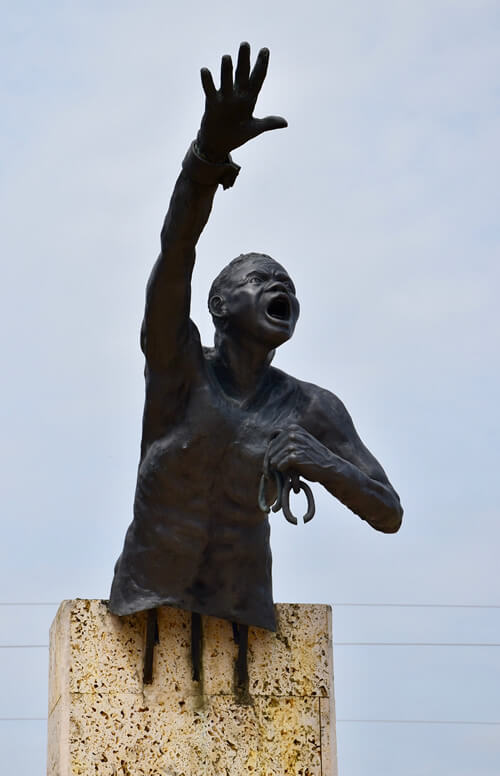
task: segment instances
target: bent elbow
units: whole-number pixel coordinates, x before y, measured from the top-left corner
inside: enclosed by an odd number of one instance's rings
[[[379,529],[383,532],[389,534],[393,534],[398,532],[402,524],[402,516],[397,519],[383,527]]]
[[[374,529],[380,532],[390,534],[397,533],[402,525],[403,509],[396,494],[394,498],[387,499],[383,505],[379,503],[378,509],[369,516],[365,514],[364,518]]]
[[[403,515],[403,509],[399,503],[384,518],[379,525],[373,525],[379,531],[390,534],[397,533],[401,527]]]

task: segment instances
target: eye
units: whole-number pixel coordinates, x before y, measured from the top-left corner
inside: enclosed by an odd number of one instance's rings
[[[282,278],[280,282],[293,294],[295,294],[295,287],[292,281],[288,278]]]
[[[247,278],[247,282],[255,284],[258,284],[264,281],[263,277],[259,275],[251,275],[251,276]]]

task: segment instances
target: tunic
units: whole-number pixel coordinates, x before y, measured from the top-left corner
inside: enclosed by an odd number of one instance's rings
[[[274,431],[297,424],[333,453],[330,470],[320,482],[344,504],[379,530],[391,532],[399,528],[402,512],[398,499],[381,466],[362,443],[342,402],[329,392],[268,366],[256,394],[246,405],[232,399],[221,386],[214,370],[214,351],[202,348],[197,328],[189,317],[190,285],[197,240],[207,220],[218,181],[231,186],[236,174],[231,164],[212,165],[199,159],[191,148],[175,187],[162,231],[162,250],[148,285],[142,344],[146,359],[146,391],[141,452],[134,506],[134,517],[126,535],[123,551],[117,562],[110,597],[110,611],[120,615],[167,605],[273,630],[275,625],[271,575],[270,527],[268,517],[258,506],[258,494],[265,454]],[[273,501],[273,487],[270,482],[268,500]]]
[[[164,605],[169,605],[275,631],[275,619],[272,592],[269,516],[258,507],[258,491],[265,451],[275,427],[306,420],[304,410],[310,403],[304,389],[307,385],[270,366],[267,378],[250,405],[243,409],[224,394],[213,371],[211,351],[201,348],[195,327],[191,323],[191,341],[186,353],[183,368],[191,378],[180,407],[170,425],[144,448],[138,472],[133,521],[128,530],[123,551],[116,565],[110,600],[110,610],[120,615]],[[151,374],[147,375],[147,398],[169,402],[168,378]],[[145,437],[149,433],[147,412],[145,418]],[[270,484],[269,499],[274,495]]]

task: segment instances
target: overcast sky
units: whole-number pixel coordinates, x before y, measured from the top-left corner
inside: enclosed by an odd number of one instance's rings
[[[3,0],[0,36],[1,82],[2,355],[4,367],[1,391],[3,540],[0,549],[1,600],[8,602],[54,602],[73,597],[106,597],[132,508],[143,401],[142,358],[138,343],[146,280],[159,248],[159,231],[183,154],[196,133],[203,106],[198,70],[205,65],[217,72],[222,53],[236,54],[240,40],[271,48],[270,70],[256,113],[285,115],[290,128],[263,136],[233,155],[243,169],[233,190],[218,193],[210,222],[199,243],[191,312],[207,345],[213,339],[205,299],[212,278],[228,260],[246,250],[268,252],[286,266],[296,283],[303,311],[293,340],[280,350],[274,363],[297,377],[328,387],[345,402],[364,441],[384,465],[405,506],[405,524],[398,535],[380,535],[315,486],[319,514],[308,526],[292,527],[279,515],[272,518],[275,600],[307,602],[499,604],[499,353],[500,5],[498,0],[380,0],[233,3],[225,2],[37,2]],[[339,646],[335,653],[338,718],[500,721],[500,648],[350,648]],[[340,776],[435,776],[498,776],[500,768],[499,726],[391,725],[338,722]],[[377,609],[340,607],[334,611],[335,638],[340,641],[500,642],[500,609]],[[46,650],[0,650],[1,717],[43,717],[46,713]],[[45,723],[0,721],[0,741],[5,772],[25,776],[44,772]],[[0,607],[1,644],[45,643],[54,607]]]

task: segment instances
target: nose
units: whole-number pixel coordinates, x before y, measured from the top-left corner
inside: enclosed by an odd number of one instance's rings
[[[275,279],[273,279],[267,284],[266,291],[284,293],[288,295],[289,289],[283,282]]]

